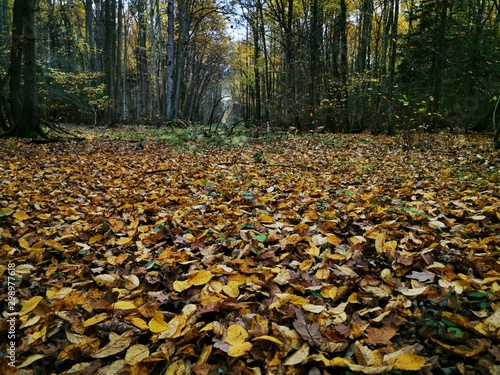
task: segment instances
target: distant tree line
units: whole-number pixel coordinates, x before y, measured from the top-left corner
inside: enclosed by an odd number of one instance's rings
[[[366,131],[393,134],[400,130],[495,130],[498,143],[500,79],[500,0],[494,0],[201,0],[0,0],[0,127],[11,134],[23,135],[41,132],[40,121],[120,125],[126,123],[220,122],[222,117],[256,126],[291,126],[305,130],[321,127],[334,132]]]
[[[332,131],[355,131],[368,130],[392,134],[399,129],[423,129],[431,131],[447,128],[455,130],[491,130],[496,101],[500,93],[500,9],[498,0],[361,0],[357,1],[341,0],[238,0],[247,25],[247,36],[236,50],[240,50],[239,65],[233,62],[232,81],[234,96],[238,98],[239,110],[242,115],[257,122],[292,124],[299,128],[311,128],[323,126]]]

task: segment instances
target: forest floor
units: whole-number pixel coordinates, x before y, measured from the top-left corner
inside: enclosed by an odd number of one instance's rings
[[[250,141],[248,137],[209,146],[198,138],[154,139],[137,131],[119,136],[86,133],[87,141],[37,144],[15,139],[0,139],[0,250],[2,278],[0,334],[0,366],[3,374],[164,374],[168,375],[259,374],[500,374],[500,151],[493,151],[491,139],[483,136],[437,135],[408,139],[351,135],[282,135]]]

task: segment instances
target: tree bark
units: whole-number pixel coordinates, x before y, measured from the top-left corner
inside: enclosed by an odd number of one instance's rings
[[[21,113],[16,113],[16,117],[13,116],[14,126],[1,136],[13,136],[25,138],[32,138],[38,136],[46,137],[40,125],[37,90],[36,61],[35,19],[34,15],[35,7],[33,0],[16,0],[14,4],[13,35],[12,48],[14,59],[11,58],[11,64],[10,71],[15,73],[16,77],[14,84],[16,88],[15,96],[12,103],[15,103],[16,112],[22,101]],[[20,72],[22,71],[23,84],[21,86],[21,82]],[[21,34],[23,38],[22,43],[20,39]],[[14,62],[18,66],[11,66]]]
[[[397,50],[398,25],[399,13],[399,0],[392,0],[393,18],[393,22],[391,27],[390,50],[389,72],[388,83],[388,111],[387,115],[388,127],[387,131],[388,135],[394,135],[395,131],[394,126],[394,88],[395,70]]]
[[[166,90],[166,115],[167,121],[171,121],[176,114],[174,108],[176,108],[174,104],[174,66],[174,26],[175,22],[174,15],[174,0],[167,0],[167,47]]]

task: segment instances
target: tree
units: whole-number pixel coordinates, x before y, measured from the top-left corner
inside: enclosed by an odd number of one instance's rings
[[[28,0],[15,0],[14,5],[12,35],[12,44],[10,65],[9,69],[10,81],[10,95],[9,99],[10,105],[12,123],[8,131],[2,136],[34,137],[37,136],[47,137],[41,127],[39,114],[37,90],[36,61],[35,18],[35,2]]]

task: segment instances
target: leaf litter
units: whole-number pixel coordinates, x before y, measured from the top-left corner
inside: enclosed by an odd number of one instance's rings
[[[436,139],[434,150],[403,151],[393,138],[358,136],[308,136],[286,135],[240,147],[191,149],[184,153],[169,149],[169,144],[145,140],[141,149],[127,142],[96,139],[77,144],[67,143],[34,145],[15,140],[0,140],[0,237],[3,275],[9,263],[16,266],[16,369],[9,368],[6,356],[0,357],[2,368],[9,373],[36,374],[223,374],[436,373],[498,373],[500,369],[500,193],[499,153],[489,148],[489,139],[481,137],[444,136]],[[2,337],[7,337],[7,295],[3,288]]]

